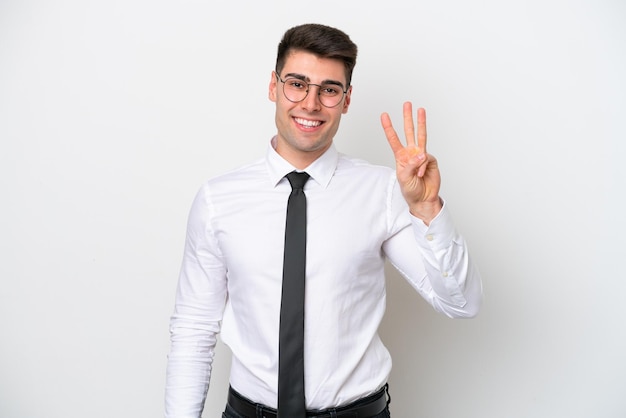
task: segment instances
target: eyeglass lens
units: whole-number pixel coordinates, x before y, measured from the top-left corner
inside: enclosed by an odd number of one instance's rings
[[[285,81],[281,80],[283,83],[283,91],[286,98],[292,102],[299,102],[305,99],[313,86],[318,87],[318,96],[321,103],[327,107],[333,107],[338,105],[342,100],[344,93],[342,86],[335,84],[327,83],[320,85],[314,84],[310,84],[303,80],[295,78],[287,78]]]

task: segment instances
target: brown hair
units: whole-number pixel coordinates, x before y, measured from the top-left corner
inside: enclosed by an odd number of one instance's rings
[[[353,71],[356,63],[357,53],[357,46],[351,40],[347,34],[340,30],[335,28],[319,24],[303,24],[287,30],[284,35],[278,46],[278,50],[275,70],[279,75],[284,66],[287,56],[293,51],[298,50],[313,53],[319,57],[339,60],[343,62],[348,86],[350,85]]]

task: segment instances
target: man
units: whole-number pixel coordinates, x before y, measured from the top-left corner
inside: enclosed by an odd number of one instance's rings
[[[455,230],[446,207],[439,195],[440,177],[436,159],[426,152],[426,122],[423,108],[417,111],[417,133],[414,126],[411,103],[404,104],[404,128],[407,144],[402,145],[387,114],[381,116],[382,127],[396,159],[396,172],[339,154],[332,143],[342,115],[348,112],[352,94],[351,78],[358,49],[346,34],[328,26],[309,24],[288,29],[279,45],[276,65],[269,82],[269,98],[276,104],[276,132],[263,159],[208,181],[198,193],[190,212],[185,250],[171,326],[171,340],[166,389],[166,417],[200,417],[209,383],[217,333],[232,350],[230,390],[224,418],[258,417],[301,418],[305,416],[332,417],[390,417],[386,384],[391,367],[390,355],[376,333],[385,310],[384,262],[387,258],[435,309],[451,317],[474,317],[482,300],[481,280],[468,255],[465,242]],[[292,283],[284,269],[298,257],[292,255],[285,221],[290,193],[305,193],[306,229],[304,312],[304,338],[280,330],[294,314],[280,312],[293,298],[282,286]],[[304,347],[291,363],[280,359],[288,350],[285,346],[303,340]],[[290,187],[293,172],[305,172],[304,185]],[[303,368],[303,376],[287,382],[282,376]]]

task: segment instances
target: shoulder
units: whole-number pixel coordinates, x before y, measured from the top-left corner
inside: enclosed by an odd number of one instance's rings
[[[395,179],[395,172],[392,168],[385,166],[373,164],[365,160],[340,153],[337,168],[337,174],[347,174],[357,176],[363,179],[367,178],[385,180]]]
[[[353,194],[357,189],[361,193],[365,193],[369,199],[374,199],[378,198],[384,201],[388,201],[391,195],[394,194],[397,187],[397,179],[395,170],[389,167],[374,164],[362,159],[340,154],[336,170],[330,185],[333,189],[342,190],[351,190]]]
[[[266,188],[269,183],[267,169],[263,159],[258,160],[211,177],[201,184],[196,194],[195,200],[197,205],[208,207],[227,202],[239,196],[248,194],[252,191]]]
[[[244,185],[261,179],[265,180],[267,177],[267,169],[264,159],[260,159],[233,169],[212,177],[206,181],[204,186],[211,189],[236,186],[237,184]]]
[[[200,185],[192,205],[192,213],[208,222],[218,216],[225,216],[255,204],[266,197],[264,193],[271,189],[267,169],[263,160],[259,160],[223,173],[210,178]]]

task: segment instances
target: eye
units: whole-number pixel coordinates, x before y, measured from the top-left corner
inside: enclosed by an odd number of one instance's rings
[[[342,90],[339,89],[338,86],[334,85],[323,85],[320,90],[320,93],[327,96],[334,96],[342,93]]]
[[[306,89],[306,84],[300,80],[296,79],[289,79],[286,81],[286,85],[290,88],[295,89]]]

